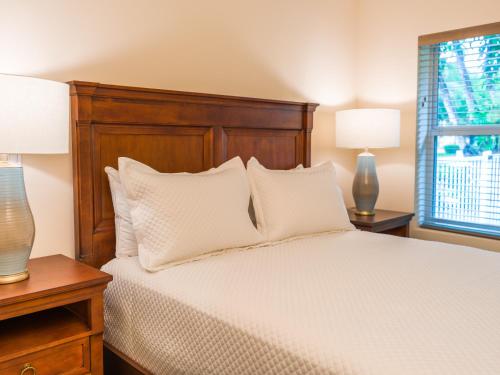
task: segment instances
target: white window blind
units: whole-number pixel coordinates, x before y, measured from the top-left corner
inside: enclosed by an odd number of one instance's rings
[[[462,39],[444,40],[419,46],[416,183],[416,202],[418,222],[421,226],[491,236],[500,238],[500,24],[496,24],[497,33],[481,34]]]

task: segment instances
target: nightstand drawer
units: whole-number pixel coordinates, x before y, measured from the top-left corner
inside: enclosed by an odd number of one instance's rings
[[[62,374],[71,375],[86,374],[90,373],[89,339],[87,338],[77,340],[48,349],[40,351],[19,357],[0,364],[0,375],[20,375],[25,368],[23,375],[34,375],[35,372],[27,367],[31,366],[36,372],[36,375],[45,375]]]

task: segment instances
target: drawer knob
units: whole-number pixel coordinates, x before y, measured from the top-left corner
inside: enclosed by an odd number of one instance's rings
[[[19,375],[36,375],[36,368],[30,365],[32,364],[29,363],[25,364]],[[31,374],[30,372],[31,370]]]

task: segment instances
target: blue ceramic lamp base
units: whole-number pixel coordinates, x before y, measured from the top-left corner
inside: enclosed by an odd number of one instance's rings
[[[27,268],[27,263],[33,243],[35,229],[32,214],[26,196],[24,184],[23,170],[20,162],[20,158],[9,156],[4,154],[0,154],[0,284],[5,284],[17,282],[27,279],[29,275]]]
[[[379,186],[376,171],[375,156],[365,150],[365,152],[359,154],[357,158],[357,166],[355,178],[354,177],[352,192],[356,207],[356,215],[370,216],[375,214],[375,204],[377,200],[379,191]]]

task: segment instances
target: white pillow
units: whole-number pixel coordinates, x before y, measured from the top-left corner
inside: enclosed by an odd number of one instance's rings
[[[126,199],[126,195],[121,183],[118,170],[108,166],[104,168],[108,176],[115,215],[115,228],[116,242],[115,257],[129,257],[138,255],[138,247],[129,207]],[[221,170],[239,166],[238,160],[234,158],[217,167]],[[145,172],[160,173],[156,170],[140,162],[133,160],[136,166]],[[250,205],[253,213],[253,206],[250,201],[249,211],[250,213]],[[255,218],[251,219],[255,224]],[[209,170],[214,170],[214,167]]]
[[[247,172],[249,177],[258,228],[268,242],[296,236],[338,230],[351,230],[355,227],[350,223],[347,211],[336,181],[335,168],[331,162],[327,162],[315,167],[310,168],[286,170],[269,170],[262,166],[255,158],[251,158],[247,164]]]
[[[252,199],[250,199],[249,206],[248,210],[250,218],[253,224],[257,227],[257,223],[255,211],[254,205]],[[303,165],[301,164],[300,164],[295,168],[298,169],[303,169]]]
[[[155,271],[177,263],[202,257],[211,252],[228,248],[249,246],[261,242],[262,238],[252,223],[248,214],[248,209],[250,194],[248,182],[244,166],[240,158],[234,158],[221,167],[197,174],[182,173],[174,174],[145,171],[140,164],[128,158],[119,158],[119,174],[127,199],[138,244],[140,264],[147,270]]]
[[[138,247],[132,223],[132,219],[130,215],[130,211],[120,179],[118,170],[108,166],[104,168],[108,176],[115,216],[115,223],[116,245],[115,253],[116,257],[121,257],[138,256]]]

